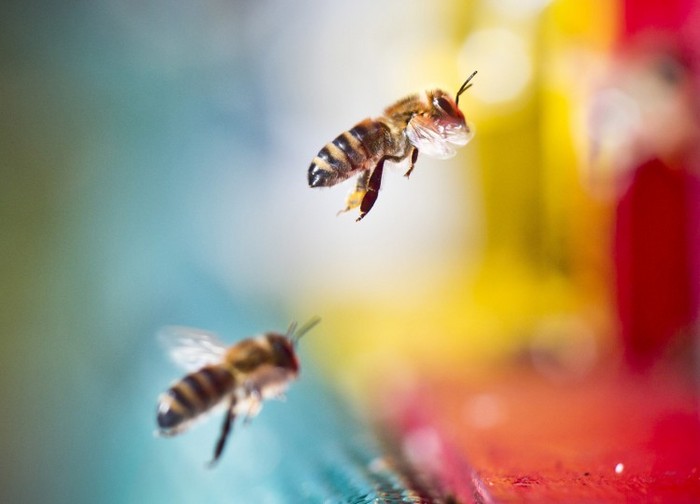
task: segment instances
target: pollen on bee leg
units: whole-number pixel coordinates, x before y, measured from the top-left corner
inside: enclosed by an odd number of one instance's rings
[[[349,194],[346,200],[346,207],[339,211],[337,215],[347,212],[360,206],[361,203],[366,193],[366,190],[355,190]]]
[[[360,206],[368,190],[370,175],[370,171],[366,170],[366,171],[361,172],[356,181],[354,190],[350,193],[346,199],[346,205],[345,209],[339,211],[336,215],[347,212]]]

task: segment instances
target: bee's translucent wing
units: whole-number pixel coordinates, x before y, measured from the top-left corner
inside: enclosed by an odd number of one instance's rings
[[[158,339],[175,363],[187,371],[195,371],[206,365],[221,362],[227,349],[226,345],[220,341],[214,333],[194,328],[179,326],[168,326],[161,329],[158,334]]]
[[[468,126],[464,124],[439,122],[428,117],[416,115],[410,120],[406,128],[406,134],[411,144],[418,148],[419,152],[438,159],[447,159],[453,157],[456,153],[455,146],[461,146],[466,144],[473,136],[473,130]]]

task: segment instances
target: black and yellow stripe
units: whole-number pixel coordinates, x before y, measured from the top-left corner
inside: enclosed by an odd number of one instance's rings
[[[321,187],[334,185],[348,178],[359,170],[366,169],[368,164],[382,155],[383,151],[385,132],[384,124],[374,120],[366,119],[349,130],[337,136],[334,140],[323,147],[312,161],[308,171],[308,182],[310,187]]]
[[[181,424],[208,410],[219,402],[224,396],[232,391],[235,385],[235,378],[227,367],[218,365],[206,366],[198,371],[188,375],[176,383],[160,397],[157,412],[157,423],[163,433],[176,428]]]
[[[348,177],[352,170],[352,166],[345,151],[339,148],[334,143],[330,143],[321,149],[310,165],[308,173],[309,187],[332,186]]]

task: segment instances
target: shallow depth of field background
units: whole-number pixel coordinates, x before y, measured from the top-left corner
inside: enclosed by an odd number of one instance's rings
[[[620,35],[624,3],[575,0],[511,0],[388,2],[359,1],[343,5],[321,1],[285,2],[16,2],[0,15],[0,304],[1,500],[9,502],[153,502],[243,495],[263,503],[281,501],[264,484],[288,453],[271,453],[259,447],[281,421],[304,425],[305,418],[288,418],[289,404],[326,385],[365,415],[370,393],[410,384],[426,373],[475,372],[528,359],[555,380],[578,379],[596,367],[625,360],[642,367],[677,348],[691,356],[700,281],[697,165],[693,151],[698,131],[694,68],[698,36],[693,30]],[[302,341],[303,376],[284,403],[268,404],[252,425],[237,431],[218,472],[203,471],[219,427],[218,418],[173,441],[153,438],[155,398],[178,374],[153,337],[162,324],[184,324],[212,329],[231,342],[263,330],[284,330],[291,319],[302,321],[319,314],[324,322]],[[307,188],[305,171],[316,152],[336,135],[408,93],[437,85],[453,93],[475,68],[479,73],[459,104],[476,129],[475,139],[448,162],[421,157],[409,181],[400,169],[386,170],[378,203],[361,224],[348,214],[335,217],[353,183],[321,191]],[[662,286],[677,294],[660,337],[640,350],[625,339],[620,266],[637,257],[634,249],[621,249],[619,224],[627,220],[624,199],[634,180],[634,169],[657,156],[683,176],[679,191],[638,201],[654,203],[649,215],[671,215],[668,228],[683,240],[658,244],[661,256],[681,266]],[[700,12],[690,0],[660,11],[660,28],[693,26]],[[332,402],[312,416],[328,418],[325,432],[334,433]],[[676,194],[686,195],[688,204],[673,211]]]

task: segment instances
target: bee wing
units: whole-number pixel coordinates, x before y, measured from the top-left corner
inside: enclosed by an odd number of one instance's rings
[[[158,339],[175,363],[187,371],[195,371],[206,365],[221,362],[226,352],[227,346],[219,340],[217,336],[213,333],[199,329],[180,326],[166,326],[158,332]]]
[[[406,134],[411,144],[415,146],[421,154],[425,154],[438,159],[447,159],[452,157],[456,154],[456,150],[451,143],[456,143],[452,137],[458,135],[452,135],[444,130],[433,120],[427,117],[421,116],[414,116],[409,122],[406,128]],[[463,142],[462,145],[467,142]]]

